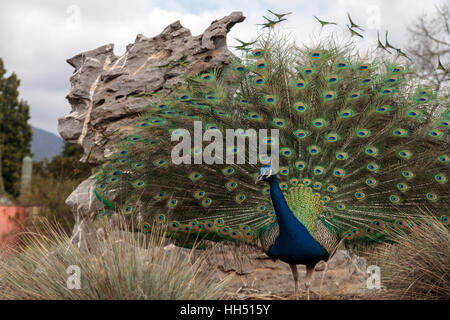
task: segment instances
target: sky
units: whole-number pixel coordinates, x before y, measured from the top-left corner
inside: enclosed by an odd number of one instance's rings
[[[292,12],[280,28],[282,32],[289,33],[299,43],[309,43],[321,35],[321,26],[313,17],[314,15],[324,20],[337,22],[344,31],[347,20],[346,12],[350,13],[354,22],[362,26],[366,31],[364,40],[354,40],[376,45],[377,30],[382,34],[389,29],[389,41],[393,46],[403,48],[407,46],[408,38],[407,26],[411,26],[418,14],[424,13],[433,14],[436,5],[442,4],[446,0],[317,0],[313,1],[293,0],[255,0],[251,1],[233,0],[220,1],[212,0],[75,0],[18,0],[14,1],[0,0],[0,55],[8,72],[15,72],[21,80],[20,97],[29,103],[31,110],[30,123],[34,126],[57,134],[57,120],[70,112],[70,105],[65,98],[70,89],[69,78],[74,69],[65,60],[81,52],[91,50],[108,43],[115,44],[114,54],[120,57],[125,51],[126,45],[134,42],[137,34],[142,34],[147,37],[157,36],[168,24],[178,20],[195,35],[201,34],[213,21],[229,14],[233,11],[242,11],[246,18],[244,22],[234,26],[228,36],[228,46],[237,45],[236,38],[246,41],[253,40],[262,28],[256,24],[265,22],[261,16],[270,16],[266,9],[281,13]]]

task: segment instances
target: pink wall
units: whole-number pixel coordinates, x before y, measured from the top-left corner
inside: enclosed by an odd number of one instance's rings
[[[11,242],[14,242],[14,232],[20,231],[21,227],[20,227],[25,221],[25,207],[17,206],[10,206],[0,205],[0,245],[4,245],[11,244]]]

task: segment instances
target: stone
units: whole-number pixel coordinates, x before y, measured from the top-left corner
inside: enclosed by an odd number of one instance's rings
[[[70,78],[71,88],[66,97],[71,106],[71,112],[58,120],[58,132],[68,142],[81,144],[84,151],[81,161],[96,165],[101,164],[112,151],[112,146],[122,138],[132,126],[131,125],[147,105],[156,100],[151,94],[156,92],[169,93],[180,82],[186,73],[196,73],[216,67],[220,68],[230,64],[234,56],[227,48],[226,35],[236,23],[242,22],[245,18],[241,12],[232,12],[231,14],[213,22],[201,35],[192,36],[191,32],[177,21],[167,26],[159,35],[148,38],[140,34],[136,37],[135,41],[126,47],[126,52],[121,56],[114,55],[114,44],[104,45],[93,50],[79,53],[66,61],[75,69]],[[66,202],[74,214],[76,221],[72,240],[80,246],[83,237],[93,234],[92,217],[96,209],[102,206],[93,193],[96,178],[91,177],[82,183],[77,188],[69,197]]]
[[[169,93],[186,73],[195,73],[215,67],[222,67],[229,64],[234,56],[227,48],[226,35],[235,24],[241,22],[245,19],[241,12],[234,12],[224,18],[215,21],[200,35],[194,36],[177,21],[166,27],[161,34],[150,38],[138,34],[134,43],[128,45],[125,54],[119,57],[114,55],[114,44],[108,44],[93,50],[80,53],[66,61],[76,69],[70,78],[71,90],[66,96],[72,108],[69,114],[59,119],[58,130],[60,134],[66,141],[82,145],[85,151],[82,160],[94,164],[98,164],[104,161],[108,146],[119,140],[125,130],[118,130],[130,124],[146,106],[155,99],[138,96],[147,93],[162,92]],[[109,143],[104,143],[107,136]],[[180,62],[185,61],[187,65]]]
[[[102,209],[104,206],[94,194],[96,179],[94,175],[83,182],[70,194],[65,203],[75,215],[75,222],[71,240],[80,248],[89,248],[89,244],[95,236],[96,230],[93,224],[93,220],[95,213]]]

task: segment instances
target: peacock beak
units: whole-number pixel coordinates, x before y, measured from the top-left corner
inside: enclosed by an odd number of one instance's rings
[[[257,182],[259,182],[263,180],[263,176],[261,175],[259,175],[255,180],[255,185],[259,183]]]

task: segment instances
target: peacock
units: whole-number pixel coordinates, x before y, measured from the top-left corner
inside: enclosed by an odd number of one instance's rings
[[[341,46],[329,41],[310,47],[300,47],[279,44],[270,34],[246,46],[242,56],[225,67],[190,73],[170,93],[153,95],[154,99],[135,122],[121,129],[124,139],[112,148],[106,162],[98,168],[95,194],[108,208],[98,214],[104,216],[116,212],[131,220],[136,228],[145,233],[163,230],[179,245],[191,245],[199,241],[221,242],[261,247],[269,257],[289,264],[294,278],[294,292],[298,291],[298,264],[306,265],[306,287],[309,298],[310,281],[316,263],[329,260],[340,244],[363,245],[386,241],[396,232],[408,232],[422,226],[424,222],[418,214],[421,209],[428,209],[438,214],[442,222],[447,224],[449,200],[448,176],[449,166],[448,131],[450,108],[439,105],[432,87],[420,82],[412,69],[397,59],[381,57],[371,59],[361,56],[350,46]]]

